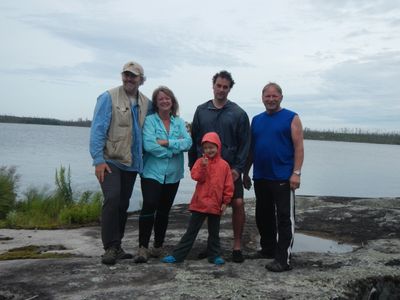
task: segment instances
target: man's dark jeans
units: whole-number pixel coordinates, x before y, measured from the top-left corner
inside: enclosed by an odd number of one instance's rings
[[[100,184],[104,196],[104,200],[102,208],[101,225],[101,233],[104,249],[107,249],[111,247],[120,247],[122,238],[123,238],[127,219],[127,212],[137,174],[137,172],[124,171],[109,163],[112,173],[106,173],[103,183]]]

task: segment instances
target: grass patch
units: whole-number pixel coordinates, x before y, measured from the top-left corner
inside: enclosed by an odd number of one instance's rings
[[[65,258],[73,256],[73,255],[69,253],[64,253],[48,252],[46,251],[63,250],[67,249],[63,246],[59,245],[41,246],[34,245],[31,245],[12,249],[4,253],[0,254],[0,261],[4,260],[27,259],[34,259],[57,258]]]
[[[56,187],[54,191],[42,190],[31,188],[24,194],[22,198],[15,202],[4,218],[0,218],[0,228],[50,229],[61,228],[75,227],[87,224],[99,223],[99,221],[103,198],[101,192],[93,192],[87,191],[76,197],[73,192],[71,186],[71,178],[70,169],[67,170],[61,166],[60,170],[56,170],[55,179],[55,183]],[[0,196],[3,191],[0,184]],[[15,172],[8,175],[15,176]]]
[[[2,166],[0,169],[0,219],[4,219],[10,211],[14,209],[16,201],[16,188],[19,177],[16,173],[16,167],[6,167]]]

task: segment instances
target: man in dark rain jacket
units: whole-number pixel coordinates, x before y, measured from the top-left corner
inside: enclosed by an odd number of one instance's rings
[[[226,71],[221,71],[213,76],[213,85],[214,99],[208,101],[198,106],[196,110],[192,124],[192,134],[193,144],[189,154],[189,166],[191,169],[197,158],[201,156],[201,141],[203,136],[208,132],[217,132],[220,137],[222,144],[222,156],[230,165],[234,182],[235,188],[234,194],[231,202],[232,210],[232,222],[234,237],[232,260],[239,263],[244,261],[241,249],[241,242],[245,218],[243,195],[242,175],[250,146],[250,126],[249,119],[245,111],[236,104],[227,98],[230,91],[234,84],[234,81],[230,73]],[[206,257],[208,253],[202,253],[200,257]]]

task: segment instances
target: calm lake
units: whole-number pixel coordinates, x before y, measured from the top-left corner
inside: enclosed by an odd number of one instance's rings
[[[400,197],[400,145],[384,145],[357,143],[314,141],[305,140],[305,159],[302,171],[302,182],[297,194],[302,195],[313,195],[367,197]],[[12,124],[0,123],[0,166],[16,166],[20,178],[18,191],[20,195],[29,187],[48,188],[53,190],[55,171],[61,166],[70,167],[73,187],[74,191],[78,192],[88,190],[96,191],[100,189],[94,174],[94,169],[91,164],[91,158],[88,150],[89,128],[39,125]],[[189,203],[195,185],[190,178],[188,168],[185,173],[185,177],[181,182],[175,203]],[[130,211],[140,209],[141,201],[140,184],[138,179],[131,202]],[[245,191],[245,198],[254,197],[254,190]]]

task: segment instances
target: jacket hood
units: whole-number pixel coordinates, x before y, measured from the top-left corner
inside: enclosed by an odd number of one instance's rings
[[[221,142],[219,136],[216,132],[208,132],[203,136],[201,144],[206,143],[204,142],[209,142],[214,144],[217,145],[218,149],[218,154],[220,157],[221,153]]]

